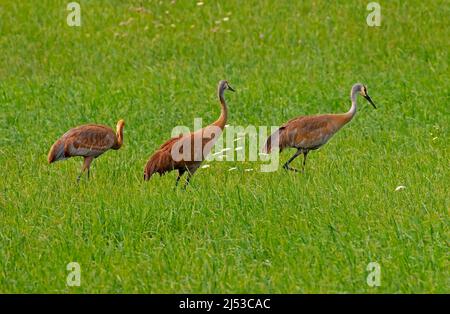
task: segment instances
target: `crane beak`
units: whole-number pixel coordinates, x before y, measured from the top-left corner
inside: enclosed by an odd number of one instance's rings
[[[233,92],[235,92],[235,88],[234,90],[230,85],[228,85],[228,89]]]
[[[366,100],[375,108],[373,109],[377,109],[376,105],[375,105],[369,95],[367,95],[363,97],[367,99]]]

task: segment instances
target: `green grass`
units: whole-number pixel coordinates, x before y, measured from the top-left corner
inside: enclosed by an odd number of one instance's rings
[[[0,171],[0,292],[84,293],[88,292],[203,293],[397,293],[450,292],[448,253],[449,235],[449,51],[449,6],[447,1],[382,1],[382,27],[367,27],[367,1],[313,1],[207,1],[200,7],[193,1],[79,1],[82,9],[82,28],[66,26],[66,1],[0,1]],[[193,126],[194,117],[213,122],[220,113],[215,93],[218,80],[226,78],[238,93],[229,94],[229,125],[278,125],[297,115],[346,111],[350,107],[349,92],[353,82],[364,82],[379,109],[374,110],[360,98],[358,115],[323,148],[310,154],[305,175],[288,173],[281,169],[274,173],[244,172],[243,168],[259,168],[260,162],[211,162],[211,168],[198,170],[188,191],[174,190],[175,173],[143,183],[142,174],[147,157],[168,137],[175,125]],[[48,166],[45,157],[52,143],[69,128],[86,123],[100,123],[114,126],[120,117],[126,120],[123,149],[109,152],[94,162],[91,181],[74,184],[82,160],[74,159]],[[81,264],[81,287],[66,287],[66,264],[73,261]],[[381,286],[371,288],[366,283],[368,262],[381,264]],[[294,152],[283,153],[280,162],[285,162]],[[394,192],[397,185],[406,185],[406,190]],[[132,9],[141,6],[146,8],[145,14]],[[226,171],[236,165],[238,171]]]

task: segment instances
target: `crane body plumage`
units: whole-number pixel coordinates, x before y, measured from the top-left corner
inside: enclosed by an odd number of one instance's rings
[[[123,143],[123,128],[125,124],[124,120],[119,120],[116,127],[116,131],[107,126],[96,124],[89,124],[76,127],[69,130],[56,141],[52,146],[48,154],[48,162],[51,163],[73,157],[80,156],[84,158],[82,170],[77,180],[79,180],[84,171],[88,170],[88,178],[90,171],[90,166],[92,161],[110,149],[116,150],[120,149]]]
[[[302,169],[303,172],[306,162],[306,158],[309,151],[318,149],[329,141],[335,133],[339,131],[344,126],[351,121],[356,113],[357,107],[356,97],[358,93],[364,97],[376,108],[371,99],[367,93],[367,88],[362,84],[358,83],[352,86],[351,95],[352,106],[348,112],[340,114],[325,114],[305,116],[301,116],[291,119],[272,134],[266,141],[264,152],[269,153],[276,147],[280,152],[287,148],[293,148],[297,149],[296,153],[282,166],[287,170],[297,171],[298,170],[289,166],[292,161],[302,153],[304,157]]]
[[[176,182],[176,186],[185,172],[189,172],[186,182],[187,185],[191,177],[200,166],[211,150],[217,140],[220,136],[224,128],[227,121],[228,110],[226,102],[223,95],[225,90],[235,91],[229,85],[227,81],[220,81],[218,87],[218,95],[221,107],[221,113],[218,119],[213,123],[199,130],[178,136],[170,139],[161,145],[155,153],[148,160],[144,169],[144,180],[148,180],[156,173],[161,175],[174,170],[178,170],[178,176]],[[174,158],[174,152],[184,157],[181,158]],[[190,147],[190,152],[182,152],[185,147]]]

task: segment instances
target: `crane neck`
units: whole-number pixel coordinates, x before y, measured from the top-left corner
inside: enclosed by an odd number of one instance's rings
[[[357,95],[358,91],[356,89],[352,88],[351,94],[350,99],[351,97],[351,106],[348,112],[344,114],[346,118],[347,121],[345,122],[349,122],[355,115],[357,111]]]
[[[123,132],[124,124],[122,120],[120,120],[117,125],[116,128],[117,145],[115,146],[117,150],[118,149],[123,145]]]
[[[218,93],[218,95],[221,107],[221,113],[219,117],[214,123],[215,126],[217,126],[223,130],[227,121],[228,110],[226,102],[224,98],[224,94],[225,88],[219,86]]]

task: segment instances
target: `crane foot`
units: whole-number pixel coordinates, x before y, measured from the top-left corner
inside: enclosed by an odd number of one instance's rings
[[[299,172],[303,173],[303,171],[301,171],[292,167],[288,166],[290,165],[285,165],[282,167],[286,170],[292,171],[295,172]]]

